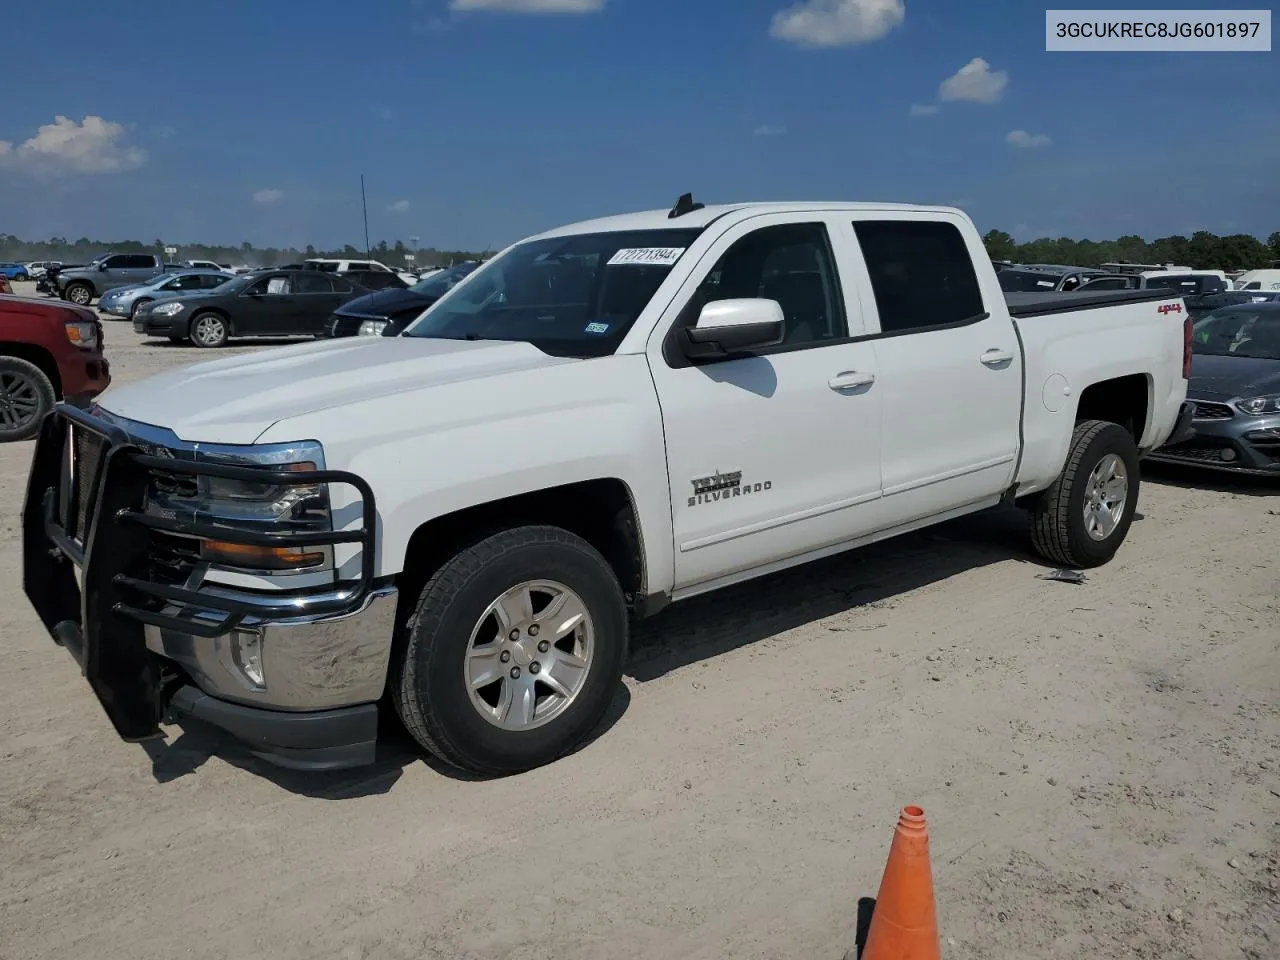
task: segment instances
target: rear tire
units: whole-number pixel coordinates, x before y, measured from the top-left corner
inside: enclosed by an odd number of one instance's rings
[[[406,626],[407,641],[391,662],[390,694],[403,724],[420,745],[446,763],[484,775],[509,775],[549,763],[578,747],[601,721],[619,684],[627,650],[628,620],[623,592],[609,564],[589,543],[563,529],[547,526],[525,526],[502,531],[458,552],[428,579]]]
[[[43,371],[33,364],[20,358],[3,356],[0,360],[0,443],[29,439],[38,433],[44,418],[56,403],[57,397],[53,385]]]
[[[81,306],[86,306],[93,300],[93,289],[86,284],[80,283],[73,283],[67,287],[64,295],[64,299]]]
[[[1065,566],[1087,568],[1101,566],[1112,559],[1127,535],[1137,506],[1140,482],[1138,454],[1132,434],[1120,425],[1101,420],[1085,420],[1076,425],[1066,463],[1061,474],[1031,507],[1031,535],[1034,548],[1045,559]]]

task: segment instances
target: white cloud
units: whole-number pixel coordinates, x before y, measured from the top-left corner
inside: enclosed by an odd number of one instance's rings
[[[927,105],[917,104],[913,103],[910,107],[909,112],[909,116],[928,116],[933,115],[939,112],[940,107],[931,104]]]
[[[773,15],[770,31],[772,36],[806,47],[836,47],[868,43],[881,39],[905,21],[905,0],[805,0]]]
[[[265,205],[273,204],[281,200],[284,196],[283,190],[272,188],[264,188],[256,191],[252,196],[253,202]]]
[[[410,208],[410,202],[406,199],[402,199],[394,202],[387,207],[387,211],[392,213],[401,214],[408,212]]]
[[[759,137],[775,137],[784,135],[786,131],[785,127],[763,124],[754,129],[753,135]]]
[[[541,14],[582,14],[600,12],[603,8],[607,0],[451,0],[449,9],[458,12],[485,10],[516,13]]]
[[[99,116],[87,115],[80,123],[58,114],[53,123],[40,126],[35,135],[19,145],[0,140],[0,162],[42,175],[54,175],[62,173],[113,173],[135,169],[146,163],[147,151],[128,143],[124,125],[106,120]]]
[[[983,58],[974,58],[954,75],[944,80],[940,86],[939,95],[943,101],[967,101],[981,103],[994,103],[1001,99],[1008,82],[1008,73],[1004,71],[992,71],[989,64]]]
[[[1005,138],[1008,143],[1019,148],[1032,149],[1042,148],[1051,145],[1051,140],[1046,134],[1032,134],[1024,130],[1014,130],[1007,134]]]

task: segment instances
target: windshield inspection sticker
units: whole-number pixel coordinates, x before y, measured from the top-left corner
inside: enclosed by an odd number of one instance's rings
[[[586,325],[584,332],[590,334],[604,334],[608,332],[609,328],[609,324],[600,322],[593,322]]]
[[[675,264],[684,251],[684,248],[625,248],[617,251],[608,261],[608,265],[634,264],[643,265],[662,265],[669,266]]]

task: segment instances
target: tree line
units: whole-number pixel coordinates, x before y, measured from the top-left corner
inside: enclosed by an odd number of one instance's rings
[[[1280,260],[1280,231],[1271,234],[1265,243],[1254,236],[1243,234],[1220,236],[1207,231],[1198,231],[1190,237],[1175,235],[1148,241],[1137,235],[1123,236],[1114,240],[1100,241],[1045,238],[1019,243],[1003,231],[991,230],[982,238],[991,259],[1025,263],[1048,263],[1087,267],[1099,267],[1104,263],[1174,264],[1199,269],[1243,270],[1265,268]]]
[[[415,249],[398,240],[390,246],[384,239],[369,251],[348,244],[339,249],[323,250],[309,244],[304,249],[271,247],[259,248],[246,241],[238,246],[201,244],[167,244],[158,239],[149,244],[134,240],[111,242],[81,238],[73,242],[61,236],[42,241],[25,241],[13,235],[0,234],[0,262],[60,261],[64,263],[84,263],[103,253],[140,253],[153,254],[172,261],[205,260],[235,266],[272,267],[314,258],[326,258],[364,260],[370,257],[394,267],[406,266],[406,255],[415,255],[415,266],[444,266],[458,261],[481,259],[492,255],[492,251],[443,250],[432,247]],[[177,254],[166,257],[165,246],[177,246]]]
[[[1005,231],[991,230],[982,238],[991,259],[1025,263],[1055,263],[1095,268],[1108,261],[1155,264],[1173,263],[1198,269],[1234,270],[1263,268],[1280,259],[1280,231],[1271,234],[1265,243],[1254,236],[1242,234],[1221,236],[1202,230],[1189,237],[1176,235],[1149,241],[1135,234],[1104,241],[1043,238],[1019,244]],[[68,263],[83,263],[102,253],[148,253],[163,257],[166,244],[157,238],[149,244],[133,240],[113,242],[55,237],[42,241],[24,241],[13,235],[0,234],[0,260],[24,262],[53,260]],[[366,259],[366,250],[349,244],[337,249],[256,247],[247,241],[237,246],[198,244],[179,245],[174,260],[203,259],[225,264],[271,267],[313,258]],[[444,250],[430,247],[414,250],[398,239],[393,245],[382,239],[370,252],[373,258],[393,266],[404,266],[406,255],[415,255],[415,265],[422,267],[490,257],[494,251]]]

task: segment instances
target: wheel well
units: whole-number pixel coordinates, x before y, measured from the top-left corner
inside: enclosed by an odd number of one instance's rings
[[[57,398],[62,399],[62,387],[57,366],[53,359],[52,355],[42,348],[31,344],[10,342],[0,342],[0,356],[9,356],[24,360],[38,367],[45,375],[52,385]]]
[[[1140,442],[1146,427],[1148,410],[1148,381],[1146,375],[1136,374],[1103,381],[1089,386],[1081,394],[1076,415],[1077,422],[1092,419],[1113,422],[1125,427],[1133,436],[1136,444]]]
[[[625,482],[612,478],[601,478],[538,491],[471,507],[425,522],[410,537],[399,583],[403,616],[411,612],[422,587],[435,571],[460,550],[497,531],[521,525],[542,524],[561,527],[583,538],[601,553],[613,569],[630,604],[645,588],[643,553],[634,506]]]

